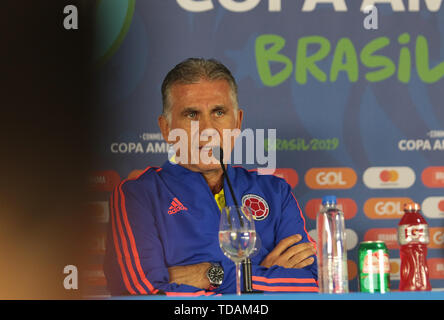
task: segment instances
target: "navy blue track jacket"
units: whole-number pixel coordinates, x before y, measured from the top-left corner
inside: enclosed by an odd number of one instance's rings
[[[110,198],[110,209],[111,213],[104,265],[104,270],[111,295],[138,294],[160,294],[190,296],[235,293],[235,264],[225,256],[219,246],[218,238],[220,211],[211,190],[202,175],[168,161],[161,167],[148,167],[138,178],[124,180],[116,188]],[[283,238],[299,233],[303,238],[299,243],[311,241],[305,228],[305,221],[297,201],[291,191],[291,187],[283,179],[270,175],[260,175],[242,168],[228,165],[227,169],[236,197],[244,204],[251,206],[255,219],[256,232],[260,239],[261,247],[259,253],[252,258],[253,289],[268,292],[318,292],[316,258],[313,264],[301,269],[291,269],[275,266],[268,268],[259,265]],[[224,270],[224,279],[222,285],[213,291],[209,291],[187,285],[169,283],[168,267],[197,264],[204,262],[220,263]],[[226,205],[233,205],[231,194],[225,189]]]

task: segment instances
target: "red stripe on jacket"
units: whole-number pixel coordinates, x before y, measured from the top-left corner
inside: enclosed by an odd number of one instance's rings
[[[128,270],[133,283],[139,294],[147,294],[147,291],[143,288],[138,280],[134,269],[132,265],[132,261],[124,231],[122,225],[120,216],[122,215],[121,210],[119,210],[118,202],[117,200],[119,196],[118,190],[121,185],[120,183],[116,191],[117,195],[115,198],[115,202],[116,218],[117,224],[123,251],[126,264]],[[122,208],[122,198],[120,201],[120,205]]]
[[[317,287],[294,286],[274,286],[258,285],[253,283],[252,288],[256,290],[272,292],[319,292],[319,288]]]
[[[302,213],[302,211],[297,200],[294,195],[292,191],[291,193],[293,197],[296,202],[298,208],[300,212],[300,215],[303,221],[303,227],[308,239],[314,246],[314,247],[316,251],[316,242],[311,238],[306,229],[306,224],[305,219]]]
[[[309,284],[317,284],[314,278],[269,278],[257,276],[252,276],[252,280],[255,281],[269,283],[269,284],[276,283],[290,283]]]
[[[111,197],[110,201],[111,213],[112,227],[113,237],[118,263],[120,267],[124,283],[129,293],[135,295],[136,293],[129,283],[129,281],[123,262],[122,255],[120,251],[116,229],[115,214],[113,201],[114,201],[113,197]]]
[[[123,220],[130,244],[136,267],[139,275],[143,282],[148,288],[153,295],[158,292],[147,279],[140,264],[140,260],[136,246],[134,237],[128,219],[125,203],[125,197],[122,189],[122,185],[129,180],[135,180],[152,168],[148,166],[142,173],[135,178],[123,180],[116,188],[113,196],[114,200],[114,207],[116,219],[119,231],[120,238],[125,256],[125,261],[135,287],[138,289],[140,294],[147,294],[147,292],[138,280],[131,262],[131,256],[128,249],[129,249],[120,218],[120,214]],[[127,289],[130,289],[129,282],[126,272],[123,266],[122,257],[117,241],[118,234],[114,231],[113,235],[117,254],[120,259],[119,263],[121,270]],[[119,195],[121,198],[121,211],[119,210],[118,201]],[[137,294],[133,289],[127,290],[132,294]]]
[[[213,292],[208,292],[204,290],[200,290],[202,291],[192,292],[166,292],[164,293],[168,296],[180,296],[184,297],[189,296],[210,296],[216,294]]]
[[[119,185],[119,190],[121,198],[121,204],[124,222],[125,226],[131,246],[131,248],[135,262],[136,267],[140,277],[145,285],[146,285],[152,294],[156,293],[157,291],[147,279],[141,266],[140,260],[136,245],[134,236],[129,222],[125,205],[125,198],[124,194],[122,190],[122,185],[129,180],[125,180]],[[140,285],[136,278],[135,281]],[[144,171],[146,172],[149,168]]]

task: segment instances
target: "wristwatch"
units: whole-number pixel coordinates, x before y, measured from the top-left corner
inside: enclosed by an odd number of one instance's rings
[[[224,271],[221,265],[217,263],[212,263],[210,267],[208,269],[206,273],[208,279],[210,283],[210,285],[209,290],[213,290],[219,287],[222,283],[224,276]]]

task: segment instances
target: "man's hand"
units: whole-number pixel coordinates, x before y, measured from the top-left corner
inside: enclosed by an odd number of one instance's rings
[[[314,257],[309,257],[316,254],[315,248],[311,242],[294,245],[294,244],[302,240],[302,236],[298,234],[286,238],[280,241],[276,247],[270,252],[260,265],[269,268],[275,265],[281,266],[285,268],[302,268],[311,264],[314,262]]]
[[[193,265],[181,266],[175,266],[168,268],[169,275],[170,279],[169,283],[176,283],[180,285],[183,284],[192,286],[206,290],[210,287],[210,283],[206,275],[207,271],[211,265],[210,263],[202,263]]]

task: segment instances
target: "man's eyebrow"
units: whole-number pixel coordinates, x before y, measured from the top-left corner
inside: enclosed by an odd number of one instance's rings
[[[196,113],[200,112],[198,108],[194,107],[187,107],[183,109],[181,113],[183,114],[187,114],[191,112],[198,112]]]
[[[223,110],[223,111],[227,110],[227,107],[223,105],[216,105],[210,110],[215,111]]]

